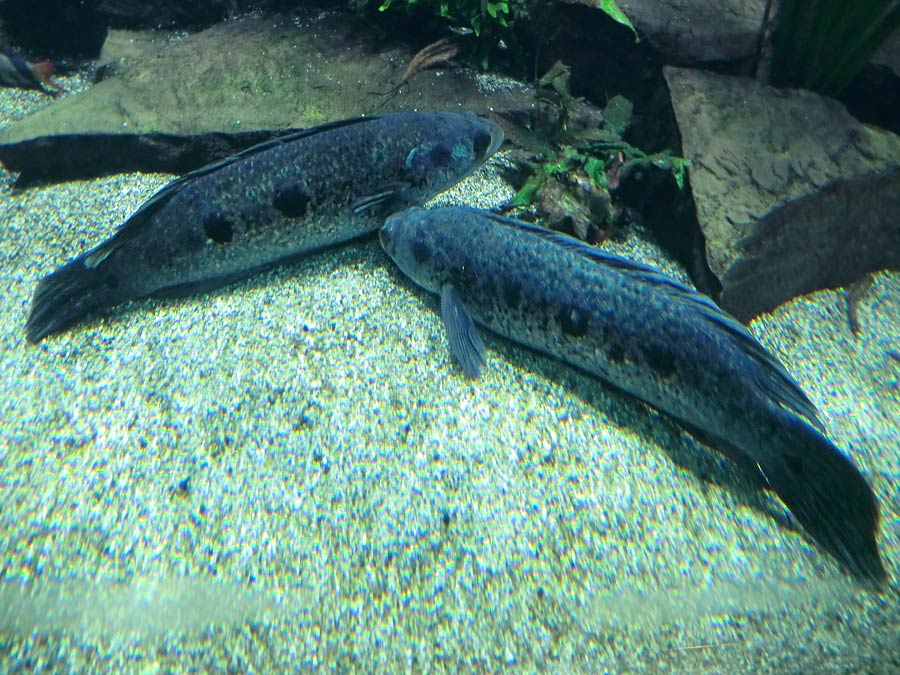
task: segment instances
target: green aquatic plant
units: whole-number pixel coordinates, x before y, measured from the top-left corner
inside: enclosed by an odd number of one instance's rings
[[[773,41],[773,83],[782,86],[802,87],[830,95],[837,95],[845,88],[875,52],[900,26],[900,0],[859,0],[852,2],[837,0],[775,0],[776,26]]]
[[[359,11],[365,11],[418,13],[452,27],[472,31],[476,38],[475,59],[483,68],[487,68],[491,50],[503,40],[518,51],[518,43],[513,30],[516,21],[527,17],[528,2],[524,0],[351,0],[349,4]]]
[[[376,9],[380,12],[399,11],[410,13],[418,11],[439,19],[453,26],[470,29],[479,37],[483,35],[500,36],[518,19],[527,15],[527,2],[522,0],[350,0],[352,6],[358,10],[367,10]]]
[[[637,172],[655,167],[671,174],[679,188],[683,188],[689,160],[673,155],[669,150],[648,154],[623,139],[630,122],[633,106],[625,97],[617,96],[611,99],[603,111],[602,123],[598,127],[573,129],[568,123],[579,100],[568,91],[568,68],[557,63],[538,82],[536,98],[538,111],[554,100],[558,109],[545,127],[551,135],[551,149],[530,163],[530,174],[508,207],[535,207],[550,227],[571,231],[580,238],[595,241],[606,237],[623,216],[624,210],[612,195],[623,180]]]
[[[602,11],[615,21],[625,26],[631,30],[634,35],[636,43],[638,40],[638,35],[636,30],[631,22],[626,15],[618,6],[614,0],[591,0],[587,5],[593,7]]]
[[[478,54],[482,67],[486,67],[490,50],[503,39],[512,47],[518,42],[513,29],[516,22],[527,19],[533,3],[526,0],[350,0],[351,6],[361,11],[376,9],[380,12],[401,11],[408,13],[420,12],[438,19],[454,27],[471,30],[478,39]],[[592,6],[604,12],[614,20],[630,28],[637,38],[637,33],[627,17],[613,0],[593,0]]]

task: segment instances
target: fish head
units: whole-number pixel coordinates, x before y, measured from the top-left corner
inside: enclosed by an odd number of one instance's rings
[[[435,210],[416,207],[391,215],[379,231],[379,240],[387,255],[395,262],[402,272],[418,285],[433,292],[439,292],[443,285],[450,282],[454,275],[455,263],[450,257],[447,246],[443,245],[442,238],[448,237],[448,231],[440,225],[435,224],[441,220],[434,218],[436,211],[449,213],[449,209],[439,209]]]
[[[430,196],[447,189],[478,168],[499,149],[505,139],[504,132],[498,124],[470,112],[462,113],[437,113],[430,117],[430,125],[417,145],[410,150],[404,162],[404,171],[411,184]]]

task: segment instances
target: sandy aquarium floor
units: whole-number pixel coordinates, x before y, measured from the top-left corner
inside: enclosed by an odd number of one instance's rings
[[[859,305],[860,334],[851,334],[841,292],[821,292],[788,304],[750,326],[765,346],[778,355],[821,410],[831,437],[852,455],[874,486],[883,512],[880,545],[892,578],[891,589],[876,595],[849,581],[831,560],[786,524],[784,508],[740,479],[725,461],[643,406],[560,364],[488,335],[489,360],[483,380],[469,383],[450,361],[434,299],[410,286],[371,240],[347,245],[210,294],[169,301],[139,300],[34,346],[25,344],[23,327],[36,280],[106,236],[170,177],[133,175],[14,191],[9,173],[0,177],[0,343],[0,672],[85,673],[254,672],[429,673],[887,673],[900,671],[900,360],[900,274],[881,273]],[[489,206],[509,195],[490,165],[446,199]],[[618,247],[622,253],[657,260],[651,247],[633,238]]]

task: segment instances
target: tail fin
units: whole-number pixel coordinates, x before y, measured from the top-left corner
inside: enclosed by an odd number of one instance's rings
[[[104,267],[90,267],[85,264],[85,256],[81,256],[40,281],[33,296],[30,313],[26,323],[26,339],[31,343],[37,343],[49,334],[57,332],[76,322],[91,310],[120,303],[125,300],[116,280]]]
[[[55,70],[53,62],[46,60],[41,62],[30,65],[31,72],[35,78],[39,83],[52,89],[59,93],[65,93],[65,90],[58,84],[51,79]],[[47,92],[52,94],[54,92]]]
[[[883,584],[887,579],[887,573],[881,561],[876,541],[879,520],[878,507],[874,493],[854,464],[829,440],[797,416],[788,415],[779,436],[781,448],[760,466],[771,487],[814,540],[847,568],[858,579]]]

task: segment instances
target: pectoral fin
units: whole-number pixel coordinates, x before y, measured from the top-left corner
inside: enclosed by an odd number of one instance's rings
[[[462,369],[467,378],[477,379],[485,362],[485,346],[476,325],[462,303],[456,291],[449,284],[442,287],[441,298],[441,316],[447,331],[451,353]]]
[[[374,194],[365,196],[354,202],[351,206],[352,213],[357,216],[365,214],[372,215],[387,215],[405,205],[404,193],[409,189],[410,183],[398,181],[384,186]]]

